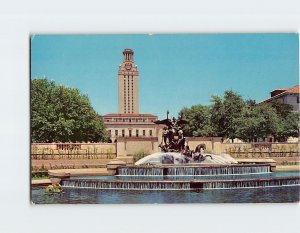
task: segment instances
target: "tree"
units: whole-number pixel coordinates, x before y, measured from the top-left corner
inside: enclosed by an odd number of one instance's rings
[[[273,135],[275,140],[281,142],[286,141],[288,137],[299,137],[299,127],[298,123],[299,121],[299,115],[295,112],[291,112],[285,117],[279,117],[277,129],[274,133]]]
[[[201,137],[213,136],[215,133],[210,121],[210,118],[211,110],[209,106],[197,105],[195,105],[189,108],[183,108],[180,112],[179,114],[181,117],[189,122],[187,125],[184,125],[183,130],[184,131],[186,136],[191,136],[196,137],[203,136]]]
[[[256,105],[256,106],[244,108],[241,114],[241,117],[236,119],[235,123],[237,127],[237,137],[245,141],[258,141],[258,139],[263,139],[268,136],[273,135],[278,130],[278,126],[279,118],[277,115],[275,110],[269,106]]]
[[[299,137],[299,115],[292,111],[292,106],[273,101],[269,103],[256,104],[254,100],[245,100],[238,94],[232,91],[224,91],[224,97],[216,96],[212,96],[212,106],[195,105],[190,108],[183,108],[180,113],[185,119],[189,121],[188,125],[184,126],[184,130],[187,136],[216,136],[233,139],[238,138],[242,140],[250,142],[255,141],[262,140],[269,136],[273,136],[276,141],[286,141],[288,137]]]
[[[214,128],[215,128],[216,134],[216,135],[220,137],[224,137],[226,133],[225,124],[225,109],[222,98],[218,96],[212,96],[212,101],[213,103],[211,111],[211,123]]]
[[[236,120],[238,138],[247,141],[258,141],[259,139],[263,139],[269,136],[273,136],[276,141],[286,141],[289,136],[298,137],[299,133],[298,124],[298,114],[291,111],[291,107],[285,104],[277,103],[274,105],[264,103],[266,104],[252,105],[247,105],[249,106],[242,111],[241,117]]]
[[[272,101],[268,103],[264,103],[263,105],[265,106],[268,105],[274,109],[275,109],[276,113],[280,116],[282,117],[286,117],[292,112],[293,108],[291,105],[282,103],[277,100],[272,100]]]
[[[237,129],[236,120],[241,117],[242,110],[246,105],[244,101],[240,95],[230,90],[224,91],[224,99],[218,96],[213,96],[212,99],[213,104],[212,109],[211,119],[213,126],[216,130],[218,136],[229,138],[233,140],[233,139],[237,137]]]
[[[106,140],[107,137],[102,118],[94,111],[87,96],[81,95],[78,89],[70,88],[60,85],[56,86],[54,81],[49,81],[46,79],[34,79],[31,83],[31,138],[32,142],[80,142],[84,141],[97,142]]]

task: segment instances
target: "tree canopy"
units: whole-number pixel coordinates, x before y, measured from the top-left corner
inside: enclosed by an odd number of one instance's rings
[[[196,105],[189,108],[185,107],[178,113],[190,123],[184,127],[187,136],[216,136],[233,139],[238,138],[245,141],[258,141],[259,139],[263,139],[269,136],[273,136],[276,141],[286,141],[289,136],[298,137],[299,132],[298,125],[299,116],[297,113],[293,112],[291,106],[274,101],[267,103],[256,104],[254,100],[245,100],[237,93],[230,90],[224,91],[224,96],[212,96],[211,105],[209,106]]]
[[[210,121],[210,117],[211,111],[210,106],[196,105],[189,108],[183,108],[179,113],[181,117],[182,117],[190,123],[188,124],[183,126],[183,132],[184,130],[186,136],[194,137],[205,136],[210,136],[214,135],[215,130],[214,130]]]
[[[50,81],[45,78],[43,79],[33,79],[31,82],[31,138],[32,142],[98,142],[107,140],[107,137],[102,118],[98,115],[92,107],[87,95],[81,95],[78,89],[66,87],[62,85],[56,85],[54,81]]]

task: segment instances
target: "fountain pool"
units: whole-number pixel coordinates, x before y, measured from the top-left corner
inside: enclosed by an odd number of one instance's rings
[[[112,190],[90,189],[64,188],[64,192],[60,194],[48,195],[44,193],[43,188],[32,188],[32,201],[37,204],[74,204],[78,203],[87,204],[142,204],[159,203],[163,204],[172,203],[280,203],[299,202],[300,196],[300,186],[282,186],[278,187],[253,188],[237,189],[191,190]],[[276,173],[267,174],[263,177],[282,177],[299,176],[299,172],[274,172]],[[85,177],[85,179],[111,179],[111,177]],[[123,177],[114,177],[114,179],[126,179]],[[257,175],[250,175],[253,178]],[[79,177],[73,177],[77,179]]]
[[[189,189],[171,190],[167,189],[163,190],[133,189],[98,189],[94,187],[64,187],[64,191],[60,194],[49,195],[44,193],[43,188],[35,187],[32,188],[32,201],[37,204],[74,204],[78,203],[87,204],[125,204],[168,203],[276,203],[299,202],[300,196],[300,185],[284,186],[282,184],[278,186],[256,187],[257,188],[245,187],[224,189],[220,188],[212,189]],[[216,176],[153,176],[149,177],[127,176],[88,176],[84,177],[70,177],[70,179],[85,182],[89,180],[95,182],[106,180],[107,181],[137,181],[146,180],[149,184],[149,181],[169,181],[173,183],[178,180],[183,181],[196,181],[215,180]],[[246,179],[250,180],[261,179],[281,179],[295,177],[299,180],[299,172],[271,172],[273,173],[255,174],[248,174],[242,175],[239,179]],[[236,175],[220,175],[217,180],[225,180],[236,179]]]

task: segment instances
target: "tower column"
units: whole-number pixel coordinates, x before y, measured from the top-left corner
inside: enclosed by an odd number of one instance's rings
[[[119,67],[118,75],[119,91],[119,113],[131,114],[135,114],[139,113],[139,101],[138,97],[139,83],[139,74],[137,68],[137,67],[134,63],[133,59],[133,55],[134,53],[132,49],[124,49],[123,54],[123,62]]]

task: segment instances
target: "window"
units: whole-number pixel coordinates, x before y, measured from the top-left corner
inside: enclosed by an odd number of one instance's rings
[[[143,131],[143,136],[147,135],[146,134],[146,131],[144,129]]]
[[[110,137],[111,135],[111,130],[108,130]]]
[[[125,137],[125,130],[123,128],[122,133],[122,137]]]
[[[295,97],[297,98],[297,103],[299,103],[299,96]]]
[[[118,136],[118,130],[115,130],[115,136]]]
[[[132,130],[129,130],[129,137],[133,136],[132,135]]]
[[[139,137],[139,130],[137,128],[136,133],[136,137]]]
[[[149,135],[152,136],[152,130],[149,130]]]

